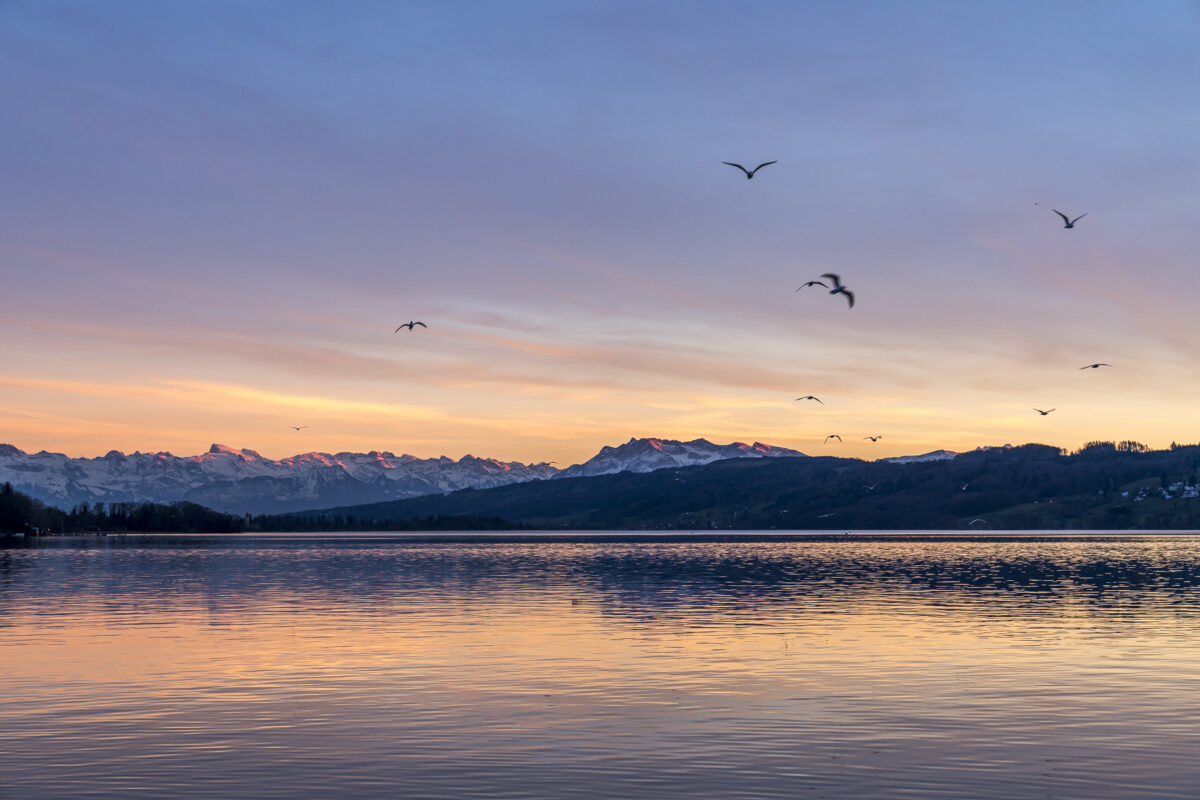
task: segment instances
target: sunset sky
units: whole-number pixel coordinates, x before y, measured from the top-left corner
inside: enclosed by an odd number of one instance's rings
[[[1155,447],[1200,440],[1200,10],[1196,2],[589,2],[0,2],[0,442],[88,457],[113,449],[197,453],[214,441],[276,457],[311,451],[371,450],[573,463],[632,436],[766,442],[817,454],[875,457],[1033,441],[1073,448],[1093,439],[1136,439]],[[842,298],[798,285],[832,270],[858,295],[852,311]],[[751,182],[721,161],[771,161]],[[1051,208],[1086,217],[1067,231]],[[424,320],[428,330],[392,332],[407,320]]]

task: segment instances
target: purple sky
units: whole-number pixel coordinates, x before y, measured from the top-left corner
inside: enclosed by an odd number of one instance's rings
[[[1029,440],[1074,447],[1092,439],[1195,442],[1200,384],[1200,200],[1200,6],[1193,2],[831,3],[464,3],[0,2],[0,337],[0,442],[90,456],[112,448],[200,452],[213,440],[279,457],[301,451],[374,449],[571,463],[628,436],[760,440],[812,452],[870,457]],[[800,284],[830,270],[858,294],[857,307]],[[719,162],[780,160],[750,181]],[[1050,209],[1089,215],[1068,232]],[[429,329],[393,334],[408,319],[425,320]],[[845,447],[820,445],[830,432],[844,436]],[[826,406],[792,401],[811,392]]]

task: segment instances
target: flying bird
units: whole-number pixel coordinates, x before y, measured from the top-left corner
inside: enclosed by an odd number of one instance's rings
[[[868,436],[864,437],[863,436],[864,440],[869,440],[868,439],[874,442],[881,438],[883,438],[881,434],[876,436]]]
[[[746,174],[747,179],[752,179],[757,171],[766,166],[776,163],[778,161],[768,161],[760,164],[752,170],[748,170],[741,165],[733,162],[721,162],[723,163],[737,168]]]
[[[1055,409],[1046,410],[1042,410],[1034,408],[1036,412],[1043,416],[1047,415],[1055,410]]]
[[[829,439],[834,438],[838,439],[840,443],[841,441],[842,443],[842,439],[839,435],[833,434],[835,435],[830,435],[826,437],[823,443],[827,443]]]
[[[1088,214],[1085,213],[1073,219],[1071,219],[1066,215],[1059,211],[1051,209],[1063,219],[1064,223],[1064,228],[1069,229],[1073,228],[1078,221]]]
[[[796,401],[809,400],[813,400],[819,403],[824,404],[821,400],[815,396],[811,395],[800,397],[795,399]]]
[[[297,431],[301,430],[308,427],[307,425],[303,426],[287,426],[292,428]]]
[[[815,285],[818,285],[828,289],[829,287],[824,282],[813,280],[804,284],[795,291],[798,292],[804,288]]]
[[[847,299],[849,304],[849,308],[852,308],[854,304],[854,294],[847,289],[841,282],[840,278],[837,274],[827,273],[820,276],[832,280],[834,284],[834,288],[830,289],[829,294],[843,294]]]
[[[1111,365],[1106,363],[1094,363],[1080,368],[1081,369],[1095,369],[1101,367],[1111,367]]]
[[[428,327],[425,323],[418,321],[410,321],[410,322],[402,324],[395,329],[394,333],[398,333],[399,330],[407,328],[409,331],[413,331],[415,326],[420,326],[424,328]]]

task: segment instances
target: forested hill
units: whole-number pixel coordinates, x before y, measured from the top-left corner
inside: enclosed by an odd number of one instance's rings
[[[0,484],[0,534],[38,532],[49,534],[100,531],[219,533],[237,532],[243,529],[243,517],[219,513],[194,503],[182,502],[167,504],[141,503],[81,504],[67,512],[53,507],[14,489],[8,482]]]
[[[469,490],[402,501],[338,508],[319,512],[320,517],[352,526],[443,516],[490,517],[530,527],[593,529],[698,529],[709,528],[827,530],[832,529],[1200,529],[1199,445],[1173,446],[1170,450],[1150,451],[1137,443],[1094,443],[1069,456],[1057,448],[1034,444],[969,452],[947,461],[899,464],[824,457],[721,461],[696,467],[535,482],[485,490]]]

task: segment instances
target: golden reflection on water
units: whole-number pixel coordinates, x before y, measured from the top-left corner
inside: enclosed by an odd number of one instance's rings
[[[102,549],[45,548],[6,552],[0,564],[0,692],[0,743],[11,756],[0,776],[17,797],[118,796],[315,796],[351,789],[354,796],[523,797],[685,796],[824,797],[1194,796],[1200,738],[1199,542],[1163,543],[887,543],[416,545],[388,542],[159,544],[150,541]]]

